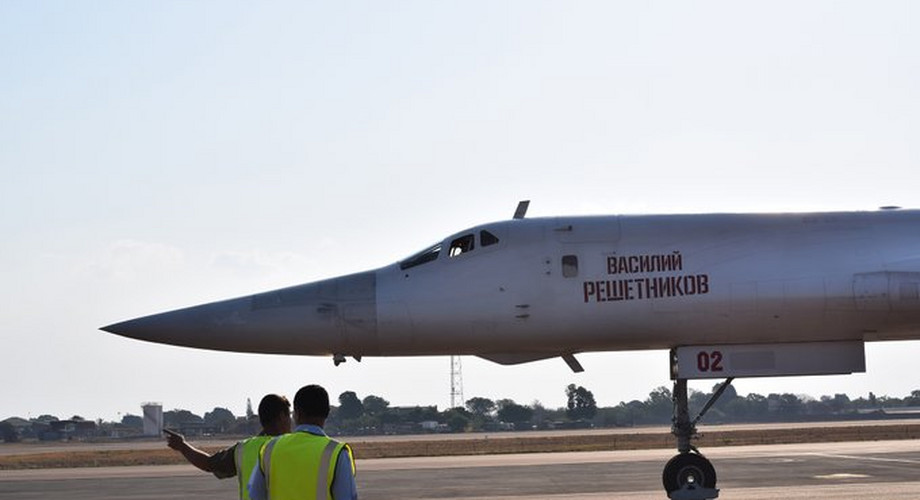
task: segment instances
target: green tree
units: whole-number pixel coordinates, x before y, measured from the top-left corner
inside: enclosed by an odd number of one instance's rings
[[[0,422],[0,438],[5,442],[9,443],[18,442],[19,438],[13,425],[8,422]]]
[[[466,409],[474,415],[482,417],[488,416],[494,411],[496,406],[495,402],[490,399],[481,397],[473,397],[465,402]]]
[[[364,407],[361,401],[353,391],[347,391],[340,394],[339,399],[340,404],[337,415],[340,420],[349,420],[358,418],[364,414]]]
[[[462,408],[452,408],[446,411],[445,411],[442,417],[444,422],[446,423],[451,432],[462,432],[466,430],[472,420],[472,416],[469,412]]]
[[[498,402],[498,416],[501,421],[514,424],[515,428],[524,428],[533,416],[533,410],[528,407],[520,405],[509,399],[503,399]]]
[[[573,420],[590,420],[597,414],[597,406],[592,392],[581,386],[576,386],[571,384],[566,388],[567,402],[567,416]]]
[[[851,403],[850,399],[846,394],[838,393],[833,396],[832,398],[828,396],[824,396],[820,399],[827,404],[831,412],[836,413],[841,413],[847,411],[849,408]]]
[[[538,400],[534,400],[530,406],[533,410],[533,414],[530,420],[535,428],[540,429],[546,429],[554,421],[561,420],[566,416],[566,412],[563,408],[555,409],[548,409]]]
[[[369,395],[362,400],[363,410],[366,414],[373,416],[380,416],[386,412],[390,403],[385,399],[375,395]]]
[[[179,409],[174,409],[163,413],[164,423],[164,427],[180,427],[184,424],[199,424],[203,423],[203,419],[199,416],[187,410]]]
[[[126,414],[121,418],[121,424],[128,427],[139,429],[143,429],[143,421],[142,417],[136,415]]]
[[[649,396],[645,402],[647,411],[647,418],[656,423],[661,423],[670,421],[672,417],[674,407],[671,390],[664,386],[660,386],[650,392]]]
[[[799,416],[802,412],[804,405],[802,401],[795,395],[787,393],[781,394],[769,394],[767,398],[769,407],[773,411],[782,418],[791,418]]]
[[[627,403],[621,403],[617,408],[622,408],[622,412],[619,417],[622,419],[622,425],[629,426],[634,426],[638,424],[649,423],[663,423],[649,417],[648,403],[637,400],[633,400]]]
[[[713,407],[723,410],[739,397],[736,389],[733,385],[729,384],[716,402]],[[712,387],[712,391],[707,395],[707,399],[718,390],[721,384],[716,384]]]
[[[913,390],[908,397],[904,398],[904,402],[905,406],[920,406],[920,390]]]
[[[203,421],[207,425],[217,427],[221,432],[225,432],[235,423],[236,418],[231,411],[225,408],[217,407],[210,412],[205,413]]]

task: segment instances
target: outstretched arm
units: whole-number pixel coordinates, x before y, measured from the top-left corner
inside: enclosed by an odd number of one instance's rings
[[[164,429],[167,439],[167,445],[171,448],[180,452],[189,463],[206,472],[212,472],[209,461],[210,455],[194,447],[188,443],[183,435],[176,432]]]

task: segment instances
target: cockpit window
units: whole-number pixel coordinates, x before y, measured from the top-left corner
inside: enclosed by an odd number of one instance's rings
[[[410,257],[400,262],[399,265],[401,270],[405,270],[437,259],[441,249],[441,243],[438,243],[429,248]]]
[[[475,248],[475,238],[474,234],[469,234],[454,239],[450,244],[449,253],[449,257],[455,257],[471,251]]]
[[[483,247],[489,246],[498,243],[499,241],[498,237],[486,230],[480,230],[480,242]]]

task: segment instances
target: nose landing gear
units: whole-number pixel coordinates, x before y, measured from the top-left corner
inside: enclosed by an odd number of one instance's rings
[[[689,414],[689,405],[687,379],[675,377],[673,394],[674,410],[672,433],[677,439],[678,454],[668,461],[662,473],[662,481],[669,498],[673,500],[707,500],[717,498],[720,491],[715,488],[717,479],[715,470],[711,463],[691,444],[691,440],[697,436],[696,425],[702,417],[712,406],[731,383],[733,378],[726,379],[702,408],[698,416],[691,421]],[[676,357],[672,350],[672,373],[676,374]]]

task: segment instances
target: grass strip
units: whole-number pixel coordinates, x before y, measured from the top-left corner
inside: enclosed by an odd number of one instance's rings
[[[502,437],[480,437],[472,433],[468,439],[390,440],[363,441],[355,437],[350,442],[358,459],[434,456],[476,455],[589,451],[603,451],[675,448],[674,438],[669,433],[653,433],[550,436]],[[920,439],[920,424],[871,426],[794,428],[718,431],[707,431],[693,443],[700,448],[727,446],[891,440]],[[0,470],[156,465],[182,464],[186,462],[179,453],[165,447],[165,443],[163,449],[145,450],[100,450],[68,451],[0,456]],[[217,450],[205,448],[209,453]]]

